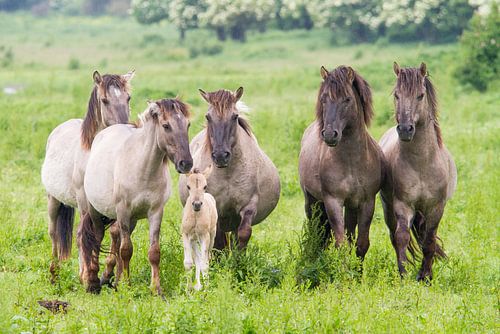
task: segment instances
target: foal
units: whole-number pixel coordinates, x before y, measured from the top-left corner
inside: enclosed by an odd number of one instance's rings
[[[218,218],[216,204],[214,197],[210,194],[206,192],[207,186],[207,179],[212,170],[212,164],[200,173],[198,169],[187,175],[187,187],[189,194],[183,212],[183,217],[181,230],[184,248],[184,265],[188,275],[194,262],[196,269],[196,283],[193,289],[197,290],[201,290],[200,275],[200,270],[204,278],[206,278],[209,264],[210,254],[214,244]],[[188,287],[190,287],[191,277],[188,277]]]
[[[389,229],[392,243],[396,252],[399,271],[402,276],[407,273],[404,266],[407,261],[406,249],[414,256],[421,249],[424,256],[417,280],[432,279],[432,267],[434,256],[446,257],[440,245],[436,243],[438,226],[446,203],[455,190],[457,179],[457,171],[452,157],[442,141],[440,128],[437,119],[437,100],[434,88],[428,77],[425,62],[418,68],[401,68],[394,62],[394,71],[397,77],[397,82],[394,90],[395,112],[398,125],[387,131],[379,142],[388,162],[387,177],[381,191],[381,196],[386,223]],[[411,228],[419,247],[410,242],[410,230]]]

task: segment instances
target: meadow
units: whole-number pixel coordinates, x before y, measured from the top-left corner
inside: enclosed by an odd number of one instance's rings
[[[185,42],[179,45],[176,32],[169,26],[140,26],[130,19],[49,17],[35,19],[26,14],[0,15],[0,87],[15,87],[18,93],[0,95],[0,333],[149,333],[164,332],[187,333],[207,332],[220,333],[415,332],[500,332],[500,274],[499,229],[500,177],[500,86],[481,94],[459,83],[453,76],[459,45],[389,44],[383,42],[350,46],[331,46],[329,32],[321,30],[282,32],[271,30],[263,34],[250,34],[248,43],[217,44],[209,31],[189,31]],[[96,68],[103,73],[123,73],[136,68],[131,103],[132,119],[146,108],[146,100],[179,95],[194,107],[190,137],[202,129],[207,106],[198,93],[198,87],[206,90],[246,88],[243,99],[252,109],[249,119],[260,144],[279,169],[282,187],[280,203],[267,220],[255,227],[247,251],[223,253],[211,266],[209,288],[197,293],[185,292],[182,246],[180,237],[181,205],[176,190],[166,206],[161,233],[161,282],[167,299],[153,296],[149,290],[150,268],[147,258],[148,237],[146,220],[140,222],[132,237],[134,245],[130,285],[120,285],[117,291],[106,288],[98,295],[87,294],[78,279],[78,258],[75,246],[70,260],[62,264],[59,283],[51,286],[48,272],[51,252],[45,194],[39,177],[47,136],[56,125],[68,119],[83,117],[92,85],[92,73]],[[316,260],[308,258],[309,236],[307,232],[297,168],[300,142],[304,129],[313,119],[321,65],[331,69],[344,63],[353,67],[372,85],[376,118],[369,132],[377,139],[394,123],[391,91],[396,80],[391,67],[394,59],[404,66],[416,66],[425,60],[438,94],[444,141],[456,160],[459,180],[456,193],[447,206],[439,231],[449,258],[434,264],[434,279],[430,287],[413,280],[418,270],[411,267],[409,277],[401,281],[378,199],[371,229],[371,245],[360,272],[360,263],[349,248],[329,249]],[[52,314],[38,305],[36,301],[57,299],[69,302],[68,313]],[[172,167],[175,186],[178,178]]]

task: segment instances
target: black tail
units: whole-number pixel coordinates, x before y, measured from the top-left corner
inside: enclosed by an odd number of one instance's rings
[[[65,260],[69,258],[71,254],[72,241],[73,229],[75,210],[73,207],[67,206],[61,203],[58,211],[56,225],[56,234],[58,237],[58,256],[60,260]]]
[[[98,254],[100,246],[97,240],[92,220],[89,214],[87,213],[82,216],[78,233],[78,237],[80,250],[81,254],[80,255],[85,263],[89,266],[95,253]]]
[[[425,223],[423,215],[419,212],[417,212],[413,220],[411,228],[412,236],[408,249],[414,261],[416,261],[420,259],[422,255],[422,246],[425,233]],[[440,259],[444,259],[448,257],[447,256],[443,249],[442,240],[437,236],[436,249],[436,257]]]

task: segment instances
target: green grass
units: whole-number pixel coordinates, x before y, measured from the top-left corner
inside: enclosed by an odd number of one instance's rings
[[[98,19],[54,17],[37,19],[24,15],[0,15],[0,58],[8,50],[12,50],[11,60],[0,70],[0,88],[11,86],[22,87],[18,94],[0,96],[0,332],[82,332],[86,333],[131,332],[299,333],[336,332],[499,332],[500,264],[499,257],[500,89],[481,94],[460,85],[452,75],[459,50],[457,45],[430,46],[425,44],[331,47],[327,31],[271,32],[251,35],[247,44],[226,42],[221,53],[190,58],[190,49],[207,43],[214,45],[214,36],[204,31],[191,31],[183,45],[176,40],[177,33],[169,26],[139,26],[134,21],[104,17]],[[78,263],[75,248],[70,261],[63,264],[59,284],[49,284],[50,242],[47,231],[46,199],[40,180],[40,171],[47,136],[56,125],[70,118],[83,116],[92,84],[91,73],[95,68],[104,73],[124,73],[133,67],[138,71],[133,81],[132,111],[134,116],[146,107],[146,99],[179,95],[193,106],[192,136],[202,128],[206,106],[196,90],[245,87],[244,100],[253,109],[250,120],[260,144],[279,168],[283,193],[278,207],[266,221],[255,227],[248,252],[223,255],[218,263],[212,263],[210,287],[203,292],[186,294],[183,283],[182,247],[179,230],[182,209],[176,191],[166,206],[161,238],[161,283],[167,295],[166,302],[149,292],[150,268],[147,258],[147,222],[141,221],[132,237],[135,249],[131,264],[131,285],[119,287],[118,292],[105,288],[99,296],[86,294],[77,277]],[[303,199],[298,184],[297,161],[303,129],[313,120],[321,64],[331,68],[341,64],[351,64],[373,87],[376,118],[370,131],[377,140],[393,123],[391,90],[394,83],[392,63],[395,59],[402,65],[416,65],[425,60],[438,92],[444,140],[456,160],[459,176],[457,192],[448,205],[439,230],[450,260],[434,264],[434,280],[431,287],[413,281],[417,269],[410,269],[410,277],[401,282],[378,200],[371,231],[371,246],[360,274],[358,261],[349,249],[330,249],[323,255],[321,267],[303,260],[300,244],[308,237],[302,234],[304,220]],[[71,304],[67,314],[52,315],[36,304],[40,299],[61,299]],[[312,289],[297,283],[297,272],[318,278],[318,286]]]

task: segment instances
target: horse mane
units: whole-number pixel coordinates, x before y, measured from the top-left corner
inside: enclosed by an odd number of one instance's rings
[[[322,95],[326,93],[330,95],[331,99],[341,98],[349,95],[348,87],[352,86],[353,90],[357,93],[360,99],[363,113],[364,122],[367,127],[369,126],[374,115],[371,90],[369,84],[357,72],[346,66],[340,66],[329,72],[327,77],[322,81],[319,91],[316,106],[316,118],[319,123],[321,128],[324,126],[323,111],[321,100]],[[353,70],[354,78],[351,84],[348,72]]]
[[[84,150],[90,150],[94,138],[102,125],[102,118],[100,106],[100,102],[98,98],[98,86],[94,85],[88,104],[88,109],[81,128],[81,144]],[[104,88],[104,97],[105,99],[108,89],[112,86],[116,86],[121,90],[130,91],[130,87],[127,81],[119,75],[106,74],[102,76],[101,88]]]
[[[186,118],[190,118],[190,106],[186,103],[182,101],[177,97],[175,98],[158,100],[154,102],[159,106],[162,113],[182,113]],[[152,117],[148,107],[145,111],[138,115],[139,120],[130,124],[138,128],[143,127],[145,123],[149,121]]]
[[[419,94],[422,80],[422,75],[419,68],[401,68],[399,72],[395,89],[400,90],[415,96]],[[430,115],[436,134],[439,147],[442,147],[442,135],[438,119],[438,105],[436,91],[427,74],[424,78],[424,86],[426,90],[426,95],[427,101],[430,107]]]
[[[207,93],[206,96],[208,100],[207,102],[212,106],[214,111],[220,118],[224,118],[230,114],[234,106],[240,113],[246,113],[249,109],[243,102],[236,100],[232,91],[222,89],[217,91]],[[247,119],[246,119],[240,115],[238,118],[238,123],[241,128],[250,136],[252,135],[251,127]]]

